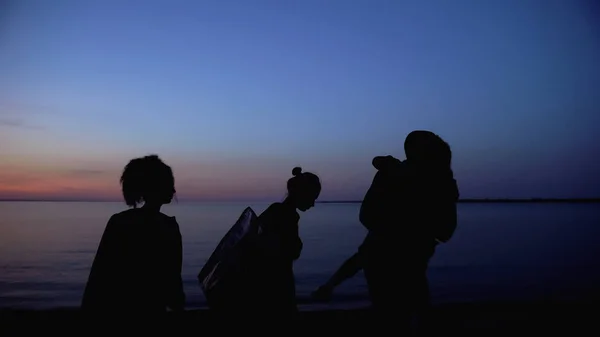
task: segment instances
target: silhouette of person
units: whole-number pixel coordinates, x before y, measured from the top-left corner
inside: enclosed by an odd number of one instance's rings
[[[131,160],[125,167],[120,180],[125,201],[131,209],[112,215],[109,220],[98,247],[91,269],[82,300],[82,310],[93,313],[118,315],[132,313],[165,313],[169,307],[172,311],[180,311],[184,309],[185,296],[183,291],[181,274],[182,262],[182,240],[177,220],[160,212],[161,206],[170,203],[175,193],[173,170],[161,161],[157,154]]]
[[[300,218],[297,210],[304,212],[313,207],[321,191],[321,184],[319,178],[315,174],[308,172],[303,172],[299,166],[292,170],[293,176],[287,183],[287,196],[283,202],[271,204],[258,218],[260,226],[258,264],[255,270],[253,300],[250,304],[254,313],[285,319],[293,318],[297,311],[295,282],[293,270],[293,262],[299,258],[302,250],[303,244],[299,235],[298,223]]]
[[[361,206],[360,221],[370,231],[356,254],[346,260],[331,278],[312,295],[318,299],[329,299],[334,288],[346,279],[356,274],[360,269],[364,270],[373,307],[380,318],[395,317],[394,325],[398,327],[409,328],[412,313],[426,310],[429,302],[429,292],[426,274],[428,264],[438,242],[447,242],[453,234],[457,225],[456,204],[458,197],[458,188],[451,169],[451,151],[449,145],[433,132],[417,130],[410,133],[407,137],[404,144],[407,160],[401,161],[391,156],[378,156],[373,159],[373,166],[378,170]]]

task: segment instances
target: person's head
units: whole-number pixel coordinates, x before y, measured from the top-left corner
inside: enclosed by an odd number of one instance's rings
[[[321,184],[317,175],[309,172],[302,172],[301,167],[295,167],[292,171],[293,177],[289,179],[287,183],[288,197],[294,204],[296,208],[304,212],[314,206],[314,204],[320,193],[321,189]]]
[[[127,205],[135,208],[141,203],[158,206],[170,203],[175,193],[173,170],[167,165],[156,155],[149,155],[144,157],[132,159],[125,167],[120,180],[122,187],[122,192]]]
[[[442,168],[450,168],[452,155],[450,147],[442,138],[433,132],[422,130],[411,131],[404,141],[404,147],[407,160],[415,163]]]

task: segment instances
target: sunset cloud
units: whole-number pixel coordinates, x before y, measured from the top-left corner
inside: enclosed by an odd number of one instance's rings
[[[40,126],[29,123],[21,119],[1,118],[0,119],[0,128],[17,128],[26,129],[37,130],[41,130],[44,129]]]

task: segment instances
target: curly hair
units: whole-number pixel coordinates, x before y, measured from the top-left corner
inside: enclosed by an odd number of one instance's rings
[[[148,156],[132,159],[125,167],[121,176],[120,180],[123,196],[127,205],[135,208],[141,203],[150,201],[163,200],[168,196],[172,196],[175,191],[174,186],[174,177],[171,167],[167,165],[156,155],[148,155]]]

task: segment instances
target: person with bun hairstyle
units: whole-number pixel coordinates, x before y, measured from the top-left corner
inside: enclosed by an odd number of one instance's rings
[[[169,307],[172,311],[180,311],[184,309],[185,296],[183,291],[181,274],[182,264],[182,240],[178,224],[175,218],[164,214],[160,211],[163,205],[170,203],[175,194],[173,170],[155,154],[131,160],[125,167],[120,180],[125,203],[132,208],[111,216],[100,241],[84,292],[82,303],[82,310],[93,313],[115,315],[137,313],[165,313]]]
[[[303,245],[299,233],[298,225],[300,218],[297,210],[304,212],[313,207],[321,191],[321,184],[317,175],[309,172],[302,172],[301,167],[295,167],[292,172],[293,176],[287,183],[287,196],[284,201],[271,204],[258,218],[261,232],[259,236],[261,241],[260,264],[257,270],[257,275],[253,293],[255,297],[252,304],[254,311],[284,319],[293,317],[297,310],[295,283],[293,268],[293,262],[300,257]]]

